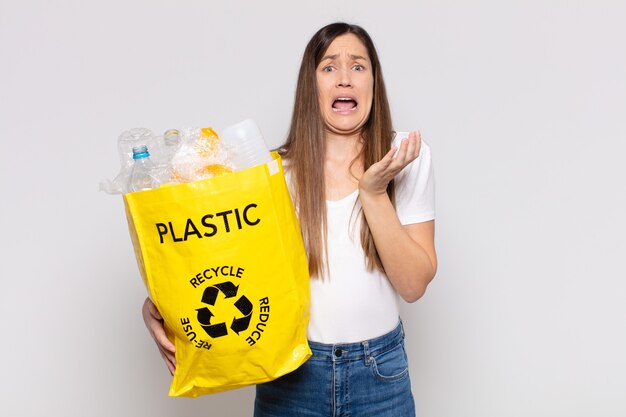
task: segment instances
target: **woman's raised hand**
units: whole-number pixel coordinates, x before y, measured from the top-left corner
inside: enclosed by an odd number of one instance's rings
[[[176,369],[175,348],[166,335],[164,325],[163,318],[150,298],[146,298],[142,308],[142,313],[145,324],[148,329],[150,334],[154,340],[171,374],[173,375]]]
[[[419,156],[421,145],[421,137],[419,131],[414,131],[409,133],[409,137],[402,140],[399,148],[394,146],[380,161],[371,165],[364,173],[359,182],[359,193],[381,194],[385,193],[389,182],[405,167]]]

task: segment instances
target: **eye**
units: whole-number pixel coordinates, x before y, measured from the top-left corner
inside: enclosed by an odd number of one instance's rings
[[[330,72],[334,70],[334,67],[333,67],[329,65],[327,66],[326,66],[322,68],[322,72]]]
[[[365,67],[363,65],[359,64],[355,64],[353,68],[354,70],[359,71],[364,71],[365,69]]]

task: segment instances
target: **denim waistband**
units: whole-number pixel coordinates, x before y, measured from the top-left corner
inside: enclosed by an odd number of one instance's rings
[[[320,361],[320,360],[337,362],[355,360],[367,359],[374,355],[384,352],[396,346],[404,340],[404,332],[402,322],[400,320],[395,329],[384,335],[365,341],[353,343],[347,343],[327,344],[309,341],[308,343],[313,355],[309,360]]]

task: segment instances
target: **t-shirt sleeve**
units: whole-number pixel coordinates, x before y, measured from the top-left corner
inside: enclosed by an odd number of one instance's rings
[[[401,171],[395,178],[395,189],[396,211],[400,221],[403,225],[423,222],[435,219],[435,192],[434,175],[430,148],[426,142],[422,139],[419,157]],[[401,139],[408,137],[408,133],[398,133],[394,141],[394,145],[399,145]]]

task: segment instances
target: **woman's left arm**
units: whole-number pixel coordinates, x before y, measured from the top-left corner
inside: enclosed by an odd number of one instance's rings
[[[408,138],[402,141],[399,148],[392,148],[385,157],[365,171],[359,182],[359,198],[379,255],[389,280],[403,299],[408,302],[414,302],[424,294],[427,286],[434,277],[437,269],[437,261],[434,243],[434,220],[406,225],[402,225],[394,208],[386,192],[387,185],[401,170],[418,157],[421,145],[421,139],[418,132],[411,132]]]

